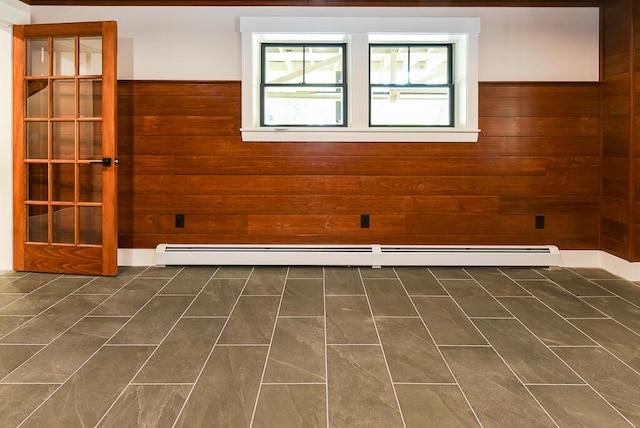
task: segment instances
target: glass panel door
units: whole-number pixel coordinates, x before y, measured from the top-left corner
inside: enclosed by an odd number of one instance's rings
[[[17,26],[14,30],[16,41],[14,47],[14,77],[20,89],[15,96],[14,105],[21,104],[15,119],[14,136],[19,149],[14,160],[15,192],[14,247],[16,270],[26,270],[113,275],[117,272],[116,167],[115,96],[116,90],[115,61],[116,28],[113,22],[100,23]]]

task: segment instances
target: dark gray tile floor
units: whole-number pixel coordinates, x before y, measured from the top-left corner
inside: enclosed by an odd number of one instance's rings
[[[443,427],[456,426],[515,427],[526,426],[597,427],[640,426],[640,286],[597,269],[461,268],[236,267],[128,267],[113,278],[24,273],[0,275],[0,427],[139,427]]]

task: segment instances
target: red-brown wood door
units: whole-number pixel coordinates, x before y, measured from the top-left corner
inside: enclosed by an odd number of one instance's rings
[[[116,57],[117,31],[115,22],[28,25],[14,27],[14,163],[14,269],[28,271],[102,275],[117,275],[117,175],[116,112],[117,74]]]

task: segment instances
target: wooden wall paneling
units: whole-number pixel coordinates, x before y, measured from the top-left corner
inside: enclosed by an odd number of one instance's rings
[[[614,0],[603,3],[601,8],[602,24],[602,77],[603,86],[602,113],[602,183],[601,206],[601,249],[628,260],[633,260],[634,235],[632,231],[634,221],[631,215],[633,203],[633,179],[634,173],[631,162],[633,149],[632,97],[633,85],[632,60],[633,2],[629,0]]]
[[[630,96],[631,101],[632,127],[632,132],[631,139],[632,143],[631,182],[631,188],[632,213],[633,223],[631,235],[632,243],[632,260],[636,261],[640,260],[640,214],[637,209],[640,202],[640,198],[638,194],[640,191],[640,101],[640,59],[640,5],[633,1],[632,47],[632,52],[631,59],[632,63],[631,72],[631,82],[633,90]]]
[[[127,82],[120,82],[121,126],[119,135],[123,160],[131,166],[121,169],[120,199],[126,201],[120,231],[121,245],[150,249],[159,243],[361,243],[422,244],[555,244],[565,248],[597,248],[598,241],[600,89],[598,83],[481,83],[480,124],[483,131],[477,143],[243,143],[240,138],[240,82]],[[534,229],[534,215],[545,213],[547,226],[544,230]],[[360,229],[360,214],[371,215],[371,228]],[[174,214],[185,214],[185,229],[175,228]]]

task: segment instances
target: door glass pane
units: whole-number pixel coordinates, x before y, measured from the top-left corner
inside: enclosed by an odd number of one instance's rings
[[[102,75],[102,37],[81,37],[79,40],[79,75]]]
[[[74,237],[75,223],[74,206],[53,206],[53,243],[64,243],[73,244],[75,241]]]
[[[102,211],[101,207],[79,207],[79,244],[85,244],[102,245]]]
[[[48,122],[26,122],[26,155],[27,159],[48,159]]]
[[[102,202],[102,172],[103,166],[100,164],[79,164],[79,202]]]
[[[102,113],[102,81],[98,79],[83,79],[79,81],[79,117],[101,117]]]
[[[75,117],[75,81],[70,79],[66,79],[62,80],[55,80],[53,83],[53,91],[52,95],[53,101],[53,117],[59,118],[60,117]]]
[[[52,155],[53,159],[62,159],[71,160],[75,159],[75,122],[67,121],[63,122],[52,122],[52,143],[53,153]]]
[[[49,62],[48,39],[45,38],[41,39],[27,39],[26,74],[28,76],[48,76],[49,72],[48,68]]]
[[[48,118],[48,80],[34,80],[26,82],[26,118]]]
[[[95,121],[97,122],[79,122],[79,158],[84,160],[91,159],[97,160],[102,158],[102,122]]]
[[[69,38],[53,38],[53,76],[71,76],[75,75],[75,59],[74,46],[75,42],[73,37]]]
[[[75,201],[74,192],[75,177],[74,170],[74,164],[52,164],[52,201],[58,201],[71,202]]]
[[[27,195],[27,200],[32,201],[48,201],[48,165],[46,164],[26,164],[27,182],[27,187],[26,191]]]
[[[27,241],[32,242],[48,242],[48,205],[30,205],[26,207],[27,209]]]

